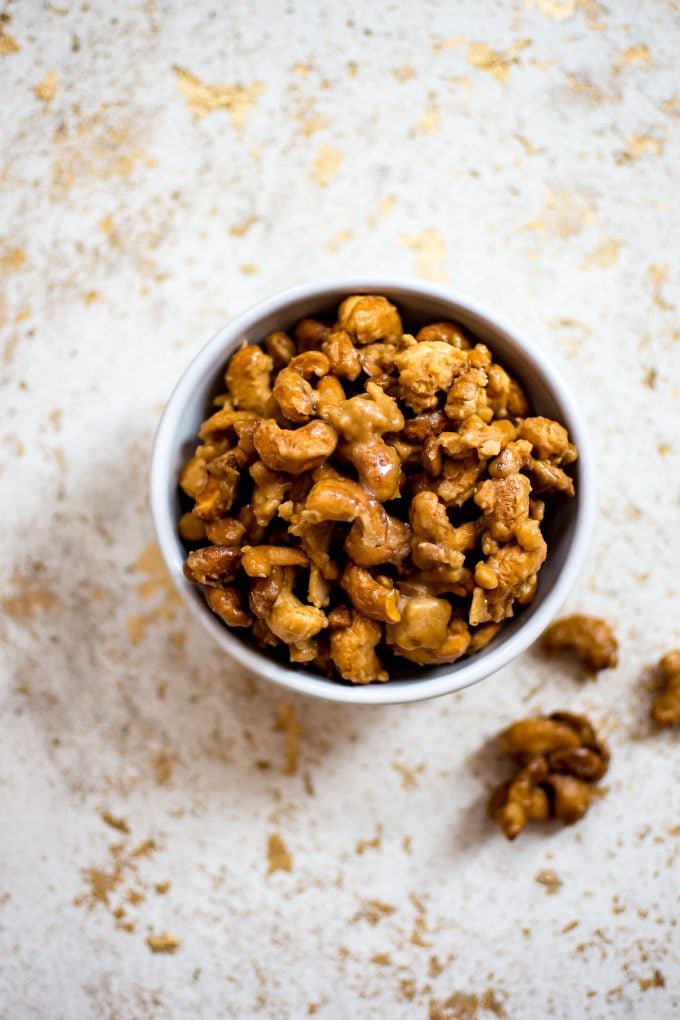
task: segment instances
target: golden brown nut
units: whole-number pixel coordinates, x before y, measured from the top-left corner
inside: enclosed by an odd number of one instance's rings
[[[468,549],[472,530],[464,525],[462,533],[451,524],[445,508],[435,493],[427,491],[416,494],[411,503],[410,518],[412,532],[411,541],[411,554],[413,562],[420,570],[428,570],[440,564],[444,564],[452,568],[456,574],[449,579],[456,580],[460,578],[465,559],[463,548]],[[476,529],[473,528],[473,545],[476,538]]]
[[[397,344],[402,338],[402,325],[398,311],[385,297],[378,295],[353,295],[343,301],[338,310],[339,326],[347,331],[360,344],[366,344],[376,341],[384,341]]]
[[[314,376],[320,378],[328,374],[330,367],[329,359],[320,351],[311,350],[294,357],[287,366],[278,372],[273,389],[273,396],[285,417],[290,421],[303,424],[317,413],[319,398],[309,381]]]
[[[398,593],[389,579],[380,580],[375,578],[369,571],[354,564],[350,563],[346,568],[340,580],[342,586],[356,610],[364,616],[374,620],[390,623],[399,622],[401,615],[398,606]]]
[[[652,707],[652,717],[657,724],[663,726],[680,725],[680,650],[676,650],[665,655],[659,662],[659,668],[664,684],[664,689],[655,698]]]
[[[294,341],[284,332],[276,331],[269,334],[265,337],[264,343],[267,353],[272,359],[273,364],[276,369],[283,367],[289,363],[296,353],[296,349]]]
[[[318,400],[317,409],[317,415],[327,421],[329,409],[338,406],[345,401],[346,397],[343,387],[339,380],[334,376],[325,376],[320,379],[317,388],[317,396]]]
[[[551,718],[539,718],[535,719],[523,719],[511,725],[500,735],[500,745],[503,752],[518,761],[525,762],[536,756],[547,755],[556,750],[579,747],[581,743],[578,733],[569,725]]]
[[[187,542],[198,542],[203,540],[206,536],[206,531],[205,522],[191,512],[183,514],[178,523],[178,531],[183,540]]]
[[[492,590],[486,590],[478,586],[474,589],[469,616],[470,625],[474,626],[487,622],[499,622],[512,614],[513,600],[522,592],[524,585],[538,573],[547,553],[546,543],[541,536],[539,547],[529,550],[522,548],[519,544],[512,542],[500,547],[498,551],[490,556],[486,562],[496,576],[497,583]]]
[[[482,509],[485,525],[493,538],[500,542],[506,542],[518,536],[518,525],[529,523],[529,496],[531,485],[528,478],[521,474],[515,474],[505,478],[488,479],[478,487],[473,500]],[[540,541],[540,531],[536,522],[531,522],[535,527]]]
[[[328,606],[330,602],[330,596],[331,586],[330,582],[316,565],[312,564],[310,567],[307,598],[309,603],[317,608],[324,608]]]
[[[427,439],[438,435],[448,427],[449,420],[443,410],[436,410],[422,413],[406,421],[402,433],[404,439],[418,443],[424,443]]]
[[[425,341],[421,343],[413,342],[397,353],[394,360],[399,373],[399,381],[404,402],[417,413],[436,407],[439,399],[439,391],[449,391],[455,376],[464,370],[467,364],[466,355],[448,343],[441,341]]]
[[[323,344],[323,351],[329,361],[331,371],[337,376],[353,381],[359,376],[362,368],[361,359],[359,353],[356,349],[349,334],[344,330],[336,330],[329,333]]]
[[[205,441],[212,441],[232,434],[236,434],[245,427],[256,423],[259,419],[259,415],[249,410],[242,410],[238,411],[222,408],[202,423],[198,436]]]
[[[382,682],[387,681],[389,677],[375,651],[377,644],[382,640],[382,628],[380,624],[363,616],[353,610],[349,626],[337,627],[331,630],[330,639],[330,655],[341,677],[353,683],[364,684],[378,681]]]
[[[253,580],[250,586],[248,597],[250,608],[256,617],[265,621],[269,616],[276,600],[286,585],[285,570],[281,567],[273,567],[268,576]]]
[[[239,473],[235,468],[225,467],[221,472],[221,478],[209,476],[206,484],[197,497],[193,512],[198,517],[205,521],[211,521],[223,516],[229,511],[236,497],[239,480]]]
[[[530,442],[537,459],[552,461],[557,464],[561,463],[564,456],[568,453],[570,446],[567,430],[559,423],[550,419],[539,417],[526,418],[518,422],[518,437]]]
[[[394,360],[399,347],[397,343],[374,342],[366,345],[358,350],[362,371],[372,379],[377,379],[389,374],[394,367]]]
[[[548,767],[544,759],[538,757],[518,772],[514,779],[502,784],[492,793],[488,807],[490,816],[498,822],[507,839],[512,840],[523,830],[529,820],[546,821],[550,816],[550,807],[546,790],[541,785],[548,777]]]
[[[516,437],[516,427],[508,420],[500,420],[487,424],[477,415],[472,415],[461,424],[458,432],[443,432],[435,439],[430,441],[452,458],[465,457],[474,449],[480,459],[492,457],[496,457],[504,446]]]
[[[266,577],[270,575],[274,567],[307,566],[309,562],[305,553],[297,548],[289,547],[268,545],[252,546],[244,545],[241,550],[241,565],[246,574],[250,577]]]
[[[202,457],[194,455],[183,467],[179,478],[179,484],[185,494],[192,498],[197,498],[205,487],[208,481],[207,462]]]
[[[507,444],[489,465],[489,475],[493,478],[505,478],[518,473],[525,467],[531,465],[532,461],[531,454],[531,444],[526,440],[513,440]]]
[[[463,422],[473,415],[480,417],[485,422],[489,422],[493,416],[493,410],[488,407],[486,387],[488,380],[486,372],[480,368],[468,368],[456,377],[448,393],[444,409],[448,418],[457,422]]]
[[[572,478],[561,468],[547,461],[533,459],[528,469],[528,473],[532,484],[533,493],[540,494],[563,493],[569,497],[574,497],[574,484]]]
[[[234,518],[226,517],[218,520],[205,522],[205,528],[206,536],[213,545],[239,546],[242,542],[245,535],[245,529],[242,523]]]
[[[450,322],[436,322],[421,328],[416,335],[416,340],[419,342],[436,340],[446,342],[459,349],[469,349],[472,345],[470,336],[464,328],[458,324]]]
[[[211,610],[232,627],[249,627],[253,622],[252,616],[243,609],[240,592],[232,587],[212,587],[204,589],[206,600]]]
[[[259,422],[253,433],[255,449],[266,466],[273,470],[297,475],[321,465],[331,456],[337,444],[338,437],[335,429],[324,421],[314,420],[294,430],[281,429],[274,419],[267,419]]]
[[[501,625],[498,623],[489,623],[480,626],[471,631],[470,642],[468,649],[468,654],[473,654],[480,651],[488,645],[498,633]]]
[[[409,557],[410,547],[410,529],[408,525],[394,516],[387,515],[387,524],[384,542],[380,545],[375,546],[372,534],[365,531],[361,518],[356,520],[345,541],[344,548],[350,559],[360,566],[369,567],[391,564],[397,565]]]
[[[304,318],[297,323],[294,332],[298,350],[300,353],[311,350],[320,350],[330,329],[324,323],[318,320],[310,318]]]
[[[580,614],[576,614],[561,619],[552,624],[544,633],[542,643],[544,650],[549,653],[572,650],[590,667],[596,671],[617,666],[618,657],[618,643],[610,625],[605,620]]]
[[[271,396],[270,375],[273,368],[272,358],[255,345],[246,345],[236,352],[230,360],[225,377],[226,386],[236,408],[264,414]]]
[[[190,553],[184,565],[184,572],[186,577],[193,582],[208,586],[219,584],[226,580],[233,578],[240,563],[241,553],[240,548],[229,546],[209,546]]]
[[[258,461],[250,467],[249,473],[255,484],[252,496],[252,506],[255,519],[258,525],[265,527],[271,522],[288,493],[293,483],[293,478],[280,472],[271,471],[264,463]]]
[[[294,644],[306,641],[328,626],[328,622],[323,611],[313,606],[303,604],[294,594],[289,591],[284,590],[278,596],[267,619],[267,623],[271,630],[279,639],[288,644]]]
[[[493,793],[489,802],[489,812],[499,823],[508,839],[514,839],[530,819],[543,820],[555,818],[567,824],[573,824],[585,814],[592,800],[592,785],[605,774],[609,761],[609,751],[597,737],[590,723],[584,717],[564,712],[555,712],[549,718],[525,719],[514,724],[501,734],[501,748],[522,766],[514,779],[502,784]]]

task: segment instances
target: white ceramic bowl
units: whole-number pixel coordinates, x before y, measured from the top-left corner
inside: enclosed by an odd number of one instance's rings
[[[151,464],[151,506],[161,552],[177,590],[192,613],[226,653],[255,674],[294,691],[334,701],[367,705],[418,701],[458,691],[500,670],[527,649],[547,626],[566,598],[584,562],[595,511],[595,488],[593,458],[585,424],[576,402],[544,353],[511,324],[472,299],[434,284],[370,277],[349,277],[305,284],[266,299],[224,326],[198,353],[173,390],[158,427]],[[230,355],[244,342],[258,343],[272,330],[290,328],[301,316],[332,315],[341,299],[351,293],[383,293],[397,305],[408,330],[430,322],[453,319],[462,323],[490,347],[496,359],[520,380],[537,412],[564,423],[581,454],[575,466],[576,497],[559,501],[553,509],[546,535],[549,555],[539,575],[538,593],[533,603],[504,625],[497,637],[481,652],[450,665],[421,669],[406,663],[400,677],[386,683],[358,686],[330,681],[301,665],[285,665],[262,653],[243,631],[228,629],[208,608],[200,590],[183,576],[182,566],[186,553],[177,531],[180,508],[177,484],[179,470],[194,448],[200,423],[211,413],[211,398],[223,389],[222,376]]]

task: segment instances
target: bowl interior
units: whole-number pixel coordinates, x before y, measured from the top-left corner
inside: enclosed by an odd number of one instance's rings
[[[329,680],[309,669],[260,652],[248,632],[229,630],[207,607],[200,591],[182,576],[182,565],[186,552],[175,527],[182,509],[177,484],[179,471],[194,449],[200,423],[212,412],[212,398],[223,389],[222,375],[230,354],[244,342],[259,343],[269,331],[290,328],[299,318],[311,315],[333,319],[340,299],[352,292],[383,292],[399,307],[406,331],[415,332],[422,325],[442,319],[456,319],[489,346],[494,356],[524,387],[536,413],[564,422],[576,444],[582,447],[586,441],[578,414],[553,371],[517,332],[466,299],[414,285],[380,283],[372,286],[354,281],[319,288],[313,292],[284,294],[244,314],[217,334],[195,359],[174,391],[159,429],[152,474],[152,500],[161,549],[181,595],[223,647],[249,668],[279,683],[335,700],[383,702],[421,699],[465,686],[505,665],[537,637],[568,592],[564,590],[546,615],[546,600],[555,588],[573,551],[577,530],[583,530],[585,513],[582,489],[587,462],[583,448],[574,468],[576,498],[554,500],[543,529],[550,552],[539,575],[538,593],[533,603],[504,624],[499,634],[485,649],[456,663],[424,669],[395,659],[390,665],[390,683],[362,688]]]

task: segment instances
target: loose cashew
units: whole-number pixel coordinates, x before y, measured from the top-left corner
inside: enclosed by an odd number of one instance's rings
[[[281,471],[297,475],[319,466],[331,456],[337,444],[338,437],[334,427],[317,419],[295,430],[281,429],[274,419],[267,419],[259,422],[254,431],[253,436],[255,448],[266,466],[275,471]]]

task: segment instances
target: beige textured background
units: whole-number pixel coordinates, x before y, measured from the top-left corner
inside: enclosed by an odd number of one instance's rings
[[[679,642],[680,364],[678,324],[679,8],[669,0],[463,0],[453,3],[251,3],[167,0],[5,2],[0,43],[0,294],[1,677],[0,792],[0,1015],[4,1018],[407,1018],[668,1018],[680,1015],[678,910],[679,768],[677,734],[653,732],[647,724],[649,665]],[[238,672],[188,618],[169,587],[154,548],[145,478],[153,430],[170,388],[194,352],[224,321],[256,299],[294,282],[349,270],[417,275],[447,281],[495,305],[543,343],[580,395],[597,446],[601,511],[591,559],[570,604],[614,621],[622,644],[620,666],[593,683],[535,653],[462,695],[418,706],[359,710],[291,698]],[[509,846],[484,816],[485,789],[505,772],[490,740],[521,713],[582,708],[601,724],[614,750],[605,795],[576,829],[527,832]],[[146,939],[167,932],[182,940],[175,955],[152,954]],[[560,880],[547,887],[535,878],[547,868]]]

